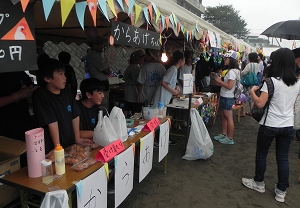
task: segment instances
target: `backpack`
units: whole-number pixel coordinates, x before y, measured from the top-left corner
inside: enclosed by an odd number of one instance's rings
[[[268,100],[265,105],[261,108],[259,108],[254,104],[254,105],[251,111],[252,116],[255,120],[259,122],[262,118],[264,114],[265,110],[267,110],[266,113],[265,119],[264,120],[264,124],[265,124],[269,108],[270,101],[273,96],[274,92],[274,84],[271,78],[265,78],[267,79],[263,81],[266,82],[268,90]],[[260,91],[263,85],[264,84],[262,84],[259,89],[254,93],[258,96],[260,96],[261,92],[262,91]]]
[[[237,74],[237,79],[234,81],[236,81],[235,84],[234,96],[237,100],[239,98],[242,93],[243,89],[243,85],[241,84],[241,80],[239,70],[235,69],[235,73],[237,71],[239,72],[235,74]]]

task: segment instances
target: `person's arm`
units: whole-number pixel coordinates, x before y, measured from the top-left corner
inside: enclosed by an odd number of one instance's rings
[[[251,63],[247,64],[243,71],[241,71],[241,76],[245,76],[247,74],[251,72],[251,68],[250,64]]]
[[[80,138],[88,139],[92,139],[93,141],[93,135],[94,131],[88,130],[81,130],[80,133]]]
[[[72,120],[72,122],[74,133],[75,139],[75,143],[79,144],[88,142],[93,143],[93,140],[88,139],[88,141],[86,138],[82,138],[81,135],[79,126],[80,120],[78,119],[80,119],[78,115],[77,117]]]
[[[36,88],[35,88],[32,86],[23,86],[20,90],[16,92],[11,94],[11,95],[0,97],[0,107],[1,107],[5,106],[14,102],[17,102],[23,99],[31,97],[32,93]]]
[[[60,144],[60,140],[59,133],[58,124],[57,122],[53,122],[53,123],[48,124],[48,127],[50,135],[51,138],[54,146],[55,147],[58,145],[56,144]]]
[[[257,86],[253,86],[250,91],[250,94],[254,103],[255,103],[258,108],[260,108],[264,107],[264,106],[268,100],[268,93],[267,93],[263,91],[262,91],[260,96],[258,97],[255,93],[256,90],[259,90],[259,87]]]
[[[180,91],[179,87],[177,85],[175,89],[173,89],[168,85],[169,84],[163,81],[161,83],[163,87],[167,90],[173,94],[171,95],[178,95]]]
[[[193,93],[195,96],[196,92],[196,84],[194,80],[193,85]]]

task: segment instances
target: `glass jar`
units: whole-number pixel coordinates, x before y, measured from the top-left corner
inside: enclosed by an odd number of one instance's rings
[[[42,175],[42,181],[44,184],[48,184],[52,182],[53,181],[53,177],[52,162],[51,160],[46,159],[41,161]]]

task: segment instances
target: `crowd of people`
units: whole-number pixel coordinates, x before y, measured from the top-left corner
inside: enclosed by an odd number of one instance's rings
[[[192,64],[195,64],[194,87],[193,92],[211,90],[210,77],[212,78],[219,92],[220,97],[219,102],[221,121],[221,133],[213,138],[221,143],[234,145],[234,124],[232,107],[236,101],[234,97],[236,83],[242,77],[253,71],[257,76],[258,86],[244,86],[244,94],[246,98],[243,104],[242,116],[250,115],[254,104],[262,108],[268,101],[268,89],[264,80],[268,78],[272,80],[274,87],[274,94],[269,103],[269,111],[259,123],[260,125],[257,137],[257,146],[254,179],[243,178],[242,182],[246,187],[261,192],[265,192],[264,176],[266,169],[266,159],[270,145],[275,138],[276,142],[276,156],[278,168],[278,182],[275,187],[276,200],[283,203],[289,184],[289,168],[288,157],[289,147],[295,136],[299,138],[299,131],[295,132],[293,125],[294,117],[293,110],[295,101],[300,91],[300,84],[295,64],[300,68],[300,48],[293,50],[282,48],[273,52],[268,65],[263,61],[262,55],[254,52],[248,54],[248,62],[240,69],[238,62],[239,56],[234,50],[229,50],[223,57],[213,50],[210,54],[204,52],[197,56],[190,50],[174,52],[168,66],[162,64],[159,60],[160,55],[158,51],[153,49],[137,50],[131,54],[128,67],[124,70],[124,79],[125,83],[124,96],[125,101],[124,112],[129,115],[140,112],[143,106],[153,105],[157,107],[159,102],[165,105],[169,104],[173,96],[182,96],[183,82],[183,74],[193,73]],[[9,72],[0,74],[0,135],[25,141],[25,131],[38,127],[44,128],[45,146],[45,153],[50,152],[58,143],[65,147],[75,143],[92,142],[93,131],[98,121],[98,114],[101,109],[106,115],[108,107],[109,85],[108,78],[110,74],[110,70],[106,60],[102,58],[103,43],[100,38],[94,42],[90,43],[90,48],[87,52],[87,67],[90,77],[81,81],[80,88],[82,98],[76,102],[75,98],[77,93],[77,80],[74,70],[70,65],[70,54],[62,50],[58,55],[59,60],[51,58],[43,52],[39,53],[38,60],[37,87],[33,83],[25,72]],[[34,116],[28,110],[30,101],[33,104]],[[21,158],[22,166],[26,166],[26,158]],[[210,76],[212,71],[224,76]],[[262,91],[260,97],[255,94],[256,90]],[[246,113],[246,103],[248,103],[250,111]],[[299,155],[299,172],[300,170],[300,153]],[[227,70],[222,74],[222,69]],[[196,57],[197,63],[193,62]],[[300,184],[300,174],[298,180]]]

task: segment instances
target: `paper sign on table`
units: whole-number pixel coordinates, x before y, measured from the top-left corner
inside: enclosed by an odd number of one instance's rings
[[[123,151],[124,151],[125,148],[123,142],[119,139],[115,141],[106,146],[99,150],[99,151],[96,155],[96,160],[102,162],[107,162]]]
[[[164,122],[164,123],[160,125],[159,145],[159,155],[158,162],[159,162],[168,154],[169,146],[169,133],[170,123],[168,122]]]
[[[192,74],[183,74],[183,94],[192,94],[193,92],[193,78]]]
[[[102,167],[90,175],[86,178],[80,181],[76,184],[77,196],[77,207],[89,207],[106,208],[107,206],[107,179],[104,166],[102,166]]]
[[[150,133],[147,134],[147,135],[140,139],[140,153],[139,172],[139,182],[141,182],[148,174],[151,171],[153,162],[153,154],[154,138],[154,134]]]
[[[152,132],[150,131],[156,130],[154,129],[160,125],[160,122],[158,118],[156,117],[155,117],[148,122],[147,123],[142,130]]]

